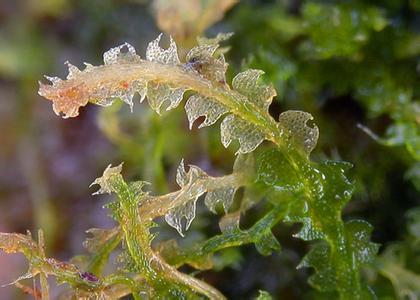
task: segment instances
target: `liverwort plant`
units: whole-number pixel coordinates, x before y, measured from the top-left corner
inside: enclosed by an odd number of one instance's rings
[[[91,103],[107,107],[120,98],[133,109],[133,98],[136,93],[140,96],[140,102],[147,98],[150,107],[158,113],[176,108],[188,93],[185,108],[190,126],[202,116],[199,128],[212,125],[223,117],[220,127],[222,144],[227,147],[234,141],[238,142],[237,158],[231,174],[219,177],[212,177],[196,166],[185,167],[182,160],[175,175],[179,190],[163,195],[153,195],[145,190],[146,181],[126,182],[121,174],[122,166],[108,166],[102,175],[92,183],[100,188],[95,194],[112,193],[117,197],[106,206],[119,225],[113,229],[90,229],[92,236],[84,243],[90,253],[83,268],[75,265],[46,257],[41,243],[35,243],[30,235],[0,233],[0,247],[7,252],[22,252],[30,262],[29,272],[21,278],[30,278],[40,274],[42,290],[47,291],[46,276],[55,276],[58,281],[71,285],[66,297],[113,299],[130,294],[136,299],[193,299],[197,298],[224,299],[223,294],[214,287],[192,275],[178,271],[181,266],[187,264],[199,270],[212,269],[212,255],[222,249],[252,243],[262,255],[268,255],[281,248],[271,229],[281,221],[303,225],[295,237],[315,243],[298,267],[310,267],[316,270],[309,280],[313,287],[341,299],[369,299],[375,296],[361,277],[361,268],[375,257],[379,245],[370,242],[371,225],[361,220],[343,221],[340,213],[351,197],[353,186],[344,173],[351,165],[345,162],[327,161],[315,162],[310,159],[310,154],[317,144],[319,133],[318,127],[309,123],[313,119],[310,113],[299,111],[284,111],[276,120],[269,114],[268,109],[276,92],[272,86],[261,81],[263,71],[251,69],[238,74],[228,84],[225,74],[228,65],[219,50],[219,43],[230,36],[222,33],[213,39],[199,39],[199,44],[190,50],[183,61],[179,59],[175,42],[171,39],[167,50],[160,47],[160,36],[148,45],[145,58],[141,58],[130,44],[126,43],[105,52],[103,66],[87,65],[83,71],[68,63],[69,74],[65,80],[54,77],[46,77],[52,84],[40,83],[39,94],[52,101],[54,112],[66,118],[78,116],[80,107]],[[157,234],[155,218],[162,217],[183,236],[195,218],[197,202],[202,195],[209,211],[217,213],[216,208],[221,204],[225,213],[220,222],[221,233],[190,248],[181,248],[173,240],[154,245],[153,240]],[[245,230],[240,227],[240,216],[258,200],[251,197],[267,199],[271,208],[254,224]],[[113,274],[104,275],[104,266],[116,248],[122,248],[119,257],[120,269]],[[231,207],[238,187],[245,189],[243,202],[236,211]],[[263,141],[269,141],[265,146],[259,146]],[[258,189],[258,193],[246,192]],[[267,298],[269,294],[261,292]]]

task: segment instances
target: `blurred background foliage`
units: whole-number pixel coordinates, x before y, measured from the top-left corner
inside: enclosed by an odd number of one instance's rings
[[[128,177],[150,181],[156,194],[173,190],[175,169],[181,159],[199,166],[212,175],[229,173],[234,159],[233,148],[223,149],[217,127],[188,132],[187,118],[181,108],[159,118],[145,105],[136,105],[132,114],[127,106],[117,103],[104,110],[88,105],[77,119],[63,120],[53,114],[49,103],[37,95],[37,82],[45,74],[67,75],[63,63],[67,60],[80,67],[84,61],[100,65],[103,51],[126,41],[133,44],[141,55],[149,41],[162,31],[173,36],[178,44],[181,57],[195,42],[198,35],[214,36],[219,32],[235,32],[223,50],[231,64],[229,76],[249,67],[265,70],[265,80],[274,83],[278,93],[270,110],[274,117],[286,109],[300,109],[313,114],[321,132],[319,143],[313,154],[314,160],[339,159],[354,163],[351,176],[356,186],[355,196],[344,212],[345,220],[357,216],[367,220],[374,226],[373,241],[382,245],[377,262],[364,273],[381,299],[415,299],[420,296],[420,211],[415,207],[420,205],[420,0],[326,1],[280,0],[276,1],[194,0],[177,1],[173,0],[143,1],[139,0],[31,0],[21,1],[1,0],[0,5],[0,167],[0,232],[19,232],[44,228],[48,254],[63,259],[84,251],[82,244],[87,228],[111,226],[102,207],[103,203],[91,197],[88,186],[108,164],[124,161]],[[290,236],[297,228],[281,225],[274,230],[282,245],[282,252],[262,258],[253,247],[225,250],[216,257],[217,270],[205,272],[204,278],[232,299],[247,299],[257,296],[260,289],[269,291],[275,299],[310,299],[318,296],[305,283],[310,271],[294,269],[309,245]],[[182,243],[189,244],[218,233],[217,218],[200,208],[192,229]],[[0,255],[0,280],[2,284],[12,280],[25,267],[22,257]],[[1,299],[21,299],[25,296],[14,288],[3,288]],[[258,205],[245,216],[244,227],[256,220],[263,208]],[[161,236],[166,239],[177,235],[166,226]]]

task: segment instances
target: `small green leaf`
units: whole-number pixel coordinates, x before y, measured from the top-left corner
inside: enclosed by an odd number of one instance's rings
[[[267,230],[267,231],[260,235],[259,236],[255,241],[255,246],[257,250],[261,255],[266,256],[270,255],[274,252],[276,252],[280,251],[280,244],[271,231],[272,230]]]
[[[370,242],[370,238],[371,232],[373,228],[370,224],[365,221],[361,220],[353,220],[346,223],[345,226],[346,234],[348,238],[349,247],[353,254],[353,259],[355,264],[361,265],[371,263],[375,257],[379,249],[379,244],[377,244]]]
[[[333,264],[331,264],[331,255],[329,246],[325,243],[322,242],[315,245],[310,251],[302,260],[298,267],[298,268],[305,267],[312,267],[317,271],[309,279],[310,284],[323,292],[334,291],[337,285],[336,274],[336,270]]]
[[[319,3],[308,2],[303,8],[303,17],[306,22],[306,29],[311,39],[311,52],[315,53],[316,57],[323,59],[329,58],[333,56],[347,56],[355,54],[367,42],[372,31],[381,31],[388,23],[383,13],[379,8],[361,5],[337,4],[332,5]]]
[[[259,295],[254,299],[257,300],[271,300],[273,299],[271,295],[267,292],[262,290],[259,290]]]
[[[272,187],[277,191],[281,191],[296,192],[303,188],[303,183],[301,182],[297,173],[287,160],[283,153],[282,153],[276,149],[270,149],[261,152],[257,157],[257,181],[262,183],[267,186]]]

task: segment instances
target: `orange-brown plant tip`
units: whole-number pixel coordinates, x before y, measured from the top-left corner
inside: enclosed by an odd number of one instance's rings
[[[76,117],[79,113],[78,112],[80,107],[85,106],[88,102],[88,98],[83,84],[76,86],[60,86],[60,87],[52,85],[46,84],[39,82],[40,86],[38,94],[53,102],[53,108],[54,112],[58,115],[63,114],[64,118],[72,117]]]

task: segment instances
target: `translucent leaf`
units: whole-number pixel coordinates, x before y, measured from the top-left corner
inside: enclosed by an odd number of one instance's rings
[[[90,72],[94,71],[97,67],[96,67],[89,63],[86,62],[82,63],[85,65],[85,70],[84,68],[83,72]]]
[[[256,104],[265,110],[268,110],[268,108],[271,103],[273,98],[276,94],[276,92],[272,85],[262,84],[259,80],[260,76],[264,74],[264,71],[252,69],[250,69],[236,75],[233,80],[232,83],[233,88],[238,92],[247,97],[249,101]]]
[[[303,150],[308,156],[316,146],[319,135],[319,130],[317,126],[311,127],[307,125],[308,120],[313,120],[312,115],[306,112],[300,111],[289,110],[280,114],[279,121],[278,125],[283,132],[293,141],[294,145],[298,147]]]
[[[284,220],[287,222],[298,222],[302,223],[302,226],[298,233],[297,233],[292,236],[299,238],[303,240],[309,241],[321,239],[325,238],[326,236],[322,231],[322,230],[315,225],[312,221],[310,217],[306,217],[300,218],[299,217],[295,218],[289,216]]]
[[[304,178],[311,178],[313,184],[309,190],[316,199],[310,200],[302,194],[299,198],[292,202],[289,208],[289,212],[285,219],[287,222],[301,222],[303,226],[295,236],[307,240],[323,239],[328,237],[325,232],[334,231],[337,225],[339,213],[351,197],[352,189],[353,185],[346,177],[344,173],[351,165],[343,162],[329,162],[327,161],[315,166],[307,165],[303,174]]]
[[[180,63],[177,52],[177,48],[176,44],[170,36],[170,44],[168,49],[164,49],[159,46],[160,41],[162,36],[162,33],[157,38],[149,43],[146,52],[146,59],[150,61],[157,62],[164,64],[171,64],[175,65]]]
[[[194,184],[197,179],[204,178],[208,176],[205,172],[198,167],[193,165],[189,165],[189,168],[188,173],[185,169],[184,161],[182,160],[179,165],[177,169],[176,181],[180,187],[184,187],[188,185],[188,187],[184,189],[185,191],[189,193],[189,194],[194,193]]]
[[[221,54],[219,58],[215,59],[213,63],[212,63],[207,66],[207,70],[203,70],[206,71],[201,73],[206,74],[210,74],[210,76],[208,76],[217,82],[217,83],[221,84],[225,84],[226,82],[226,72],[228,65],[225,60],[225,58],[223,54]]]
[[[112,238],[117,234],[118,234],[118,227],[117,227],[110,229],[106,229],[92,228],[86,231],[88,233],[92,235],[92,237],[86,239],[83,245],[90,253],[95,253],[101,249],[106,243],[108,241]]]
[[[120,81],[116,86],[114,82],[110,87],[105,84],[99,89],[92,93],[92,98],[97,99],[94,103],[103,106],[108,106],[112,104],[115,99],[120,99],[126,103],[130,106],[130,110],[133,111],[133,97],[137,92],[140,96],[140,103],[144,100],[147,90],[147,82],[140,80],[136,80],[129,83],[125,81]]]
[[[183,159],[177,169],[176,177],[176,181],[181,188],[188,184],[189,179],[188,176],[188,175],[185,169],[184,161]]]
[[[213,55],[219,46],[217,43],[203,43],[190,49],[186,56],[186,60],[187,62],[200,61],[200,60],[204,62],[207,61],[213,57]]]
[[[233,169],[234,173],[239,172],[243,173],[247,173],[253,176],[254,176],[253,172],[255,171],[256,164],[255,159],[253,154],[241,154],[236,156],[234,163]]]
[[[123,164],[121,162],[121,164],[115,167],[111,167],[111,164],[107,166],[107,167],[104,171],[102,176],[96,179],[95,180],[90,186],[90,187],[97,184],[101,187],[100,188],[97,192],[93,193],[93,195],[106,193],[111,194],[114,190],[114,188],[110,180],[113,176],[122,174],[121,173]]]
[[[219,223],[219,227],[222,233],[236,233],[240,232],[239,224],[240,220],[240,211],[238,211],[233,213],[227,214],[220,219]]]
[[[222,144],[227,148],[232,141],[232,140],[237,139],[239,142],[240,146],[236,154],[240,153],[244,154],[252,151],[260,144],[261,144],[265,137],[263,133],[257,128],[252,124],[240,119],[233,115],[228,115],[223,121],[221,125],[221,136]]]
[[[197,179],[204,178],[208,176],[205,172],[198,167],[193,165],[189,165],[189,168],[188,173],[185,169],[184,161],[182,160],[180,164],[177,169],[177,171],[176,180],[179,186],[182,187],[189,185],[185,190],[190,191],[193,185]]]
[[[170,210],[165,215],[165,219],[168,224],[173,227],[183,236],[183,231],[188,229],[195,217],[196,205],[197,199],[207,191],[204,186],[200,184],[196,185],[195,183],[198,179],[207,177],[207,174],[199,168],[191,165],[187,173],[182,160],[177,170],[177,175],[176,179],[181,188],[182,188],[179,193],[173,201],[179,200],[181,199],[183,204],[175,207]],[[183,226],[183,220],[185,217],[185,226]]]
[[[45,78],[50,81],[53,85],[57,85],[58,83],[62,82],[62,79],[58,77],[55,77],[44,75]]]
[[[342,294],[363,299],[372,299],[372,294],[363,286],[355,291],[354,286],[361,283],[358,275],[361,265],[369,262],[374,256],[377,250],[377,246],[369,241],[371,228],[366,222],[358,221],[353,221],[343,224],[340,218],[340,213],[352,195],[353,184],[345,177],[345,171],[352,165],[342,162],[326,162],[315,165],[306,165],[303,173],[306,178],[311,178],[312,184],[310,191],[315,198],[311,199],[300,200],[302,207],[297,207],[290,211],[288,217],[303,218],[307,220],[298,236],[304,239],[310,238],[315,239],[319,233],[325,236],[319,237],[329,242],[321,246],[308,254],[306,265],[311,265],[316,269],[316,273],[310,278],[310,283],[321,290],[334,290]]]
[[[68,68],[68,72],[69,72],[66,78],[67,79],[72,79],[82,72],[81,70],[80,70],[75,66],[70,63],[71,62],[66,61],[65,64]]]
[[[209,126],[213,124],[224,114],[228,112],[228,109],[214,100],[210,98],[204,97],[197,94],[190,97],[186,103],[185,108],[187,116],[189,121],[189,125],[190,129],[192,128],[194,121],[198,119],[201,116],[205,116],[205,120],[199,126],[199,128]]]
[[[188,173],[190,186],[188,190],[190,194],[194,194],[196,189],[198,188],[200,190],[204,188],[201,185],[196,187],[195,186],[194,184],[196,180],[201,179],[208,177],[208,176],[203,170],[198,167],[193,165],[189,165],[189,169]]]
[[[256,162],[253,154],[252,153],[248,154],[240,154],[236,156],[233,168],[233,173],[239,173],[247,177],[244,177],[244,182],[256,182],[257,173],[256,172]],[[244,192],[240,204],[240,208],[241,212],[244,212],[250,208],[258,202],[263,199],[264,196],[261,189],[255,184],[252,185],[244,186]]]
[[[204,202],[207,207],[211,212],[216,213],[216,207],[217,203],[222,203],[225,213],[227,213],[233,202],[234,196],[236,189],[236,188],[231,187],[227,187],[225,188],[217,189],[213,191],[209,191],[206,195]]]
[[[178,231],[181,236],[184,236],[183,231],[188,229],[195,217],[196,207],[196,202],[199,196],[180,206],[178,206],[168,212],[165,216],[165,220],[169,225],[173,227]],[[185,217],[186,222],[184,227],[182,221]]]
[[[184,163],[182,160],[177,170],[176,180],[181,189],[173,198],[171,201],[181,203],[183,204],[174,207],[165,215],[165,219],[169,225],[173,227],[182,235],[184,230],[187,230],[195,216],[196,202],[200,196],[207,192],[205,199],[205,204],[212,212],[216,213],[215,208],[219,201],[223,206],[226,213],[232,204],[235,191],[238,187],[234,186],[226,186],[221,188],[217,188],[217,185],[207,183],[207,180],[212,180],[206,173],[196,166],[190,165],[188,172],[185,169]],[[186,222],[184,227],[183,220],[185,218]]]
[[[170,110],[178,106],[181,101],[182,101],[185,90],[184,88],[174,88],[166,84],[158,83],[152,83],[152,82],[147,85],[147,97],[150,107],[158,113],[160,114],[161,109],[163,102],[170,102],[166,110]]]
[[[107,80],[105,73],[101,75],[106,77],[98,84],[90,84],[83,75],[87,73],[92,73],[101,67],[95,67],[89,64],[85,63],[86,67],[84,70],[80,70],[76,67],[66,61],[69,71],[66,82],[56,77],[45,77],[53,83],[53,86],[40,83],[40,87],[39,94],[53,101],[53,110],[58,115],[63,112],[65,118],[77,116],[80,107],[85,106],[90,101],[102,106],[110,106],[114,100],[118,98],[129,104],[131,111],[133,106],[133,96],[138,92],[141,101],[145,98],[146,90],[146,81],[139,79],[124,80],[121,75],[122,79],[114,80]],[[133,46],[125,42],[124,44],[113,48],[104,53],[104,62],[105,66],[120,64],[130,64],[141,62],[140,58],[136,53]],[[96,80],[101,77],[95,76]],[[123,52],[124,48],[128,51]]]
[[[140,61],[140,56],[137,55],[134,47],[128,43],[125,43],[121,45],[113,48],[104,53],[103,57],[104,63],[105,65],[109,65],[119,63],[135,63]],[[122,49],[126,49],[128,51],[123,52]]]

